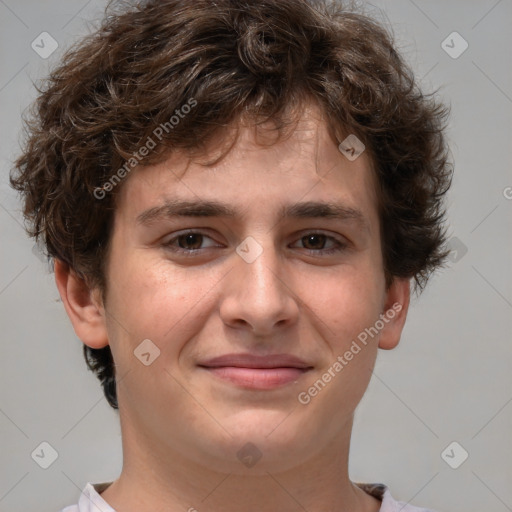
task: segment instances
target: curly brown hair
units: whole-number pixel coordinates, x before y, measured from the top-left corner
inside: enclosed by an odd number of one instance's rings
[[[48,257],[64,261],[92,287],[98,287],[106,300],[106,260],[120,178],[134,166],[161,162],[175,149],[200,153],[215,134],[245,117],[257,124],[272,119],[280,135],[299,116],[306,101],[314,101],[324,114],[332,138],[338,145],[340,133],[353,133],[365,144],[377,176],[382,250],[387,287],[395,277],[415,278],[414,292],[422,291],[431,273],[448,257],[442,199],[452,183],[452,166],[444,134],[449,108],[431,94],[422,93],[410,69],[394,47],[394,36],[381,23],[354,8],[326,0],[150,0],[116,10],[110,3],[99,28],[67,51],[58,67],[46,79],[29,117],[25,118],[26,140],[10,177],[11,186],[23,194],[28,235],[42,240]],[[83,345],[87,365],[99,377],[109,404],[117,409],[115,369],[110,347],[96,349]],[[141,160],[135,153],[151,139],[154,145]]]

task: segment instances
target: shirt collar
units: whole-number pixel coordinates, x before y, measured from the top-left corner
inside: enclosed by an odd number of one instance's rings
[[[93,484],[88,482],[83,491],[79,500],[78,512],[116,512],[100,495],[113,482],[105,482]],[[356,483],[356,485],[370,495],[382,501],[380,512],[394,512],[396,509],[395,505],[398,503],[392,497],[389,490],[386,485],[379,483]],[[407,510],[420,510],[412,507],[406,506],[402,512],[407,512]]]
[[[117,512],[99,495],[113,482],[104,482],[95,484],[87,483],[80,497],[78,505],[78,512]]]

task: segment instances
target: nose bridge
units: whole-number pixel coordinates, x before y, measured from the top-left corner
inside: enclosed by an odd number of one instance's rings
[[[236,251],[239,258],[237,265],[240,270],[241,280],[240,284],[256,300],[266,298],[269,300],[275,299],[274,295],[280,292],[282,284],[278,277],[281,260],[271,236],[267,234],[256,235],[257,239],[253,236],[249,236],[238,246]]]
[[[250,325],[255,332],[266,333],[278,323],[290,322],[297,313],[297,306],[290,288],[284,283],[285,277],[283,261],[270,235],[264,234],[247,237],[236,249],[235,268],[230,277],[231,281],[228,294],[225,298],[221,311],[224,317],[224,321],[230,324],[239,324]]]

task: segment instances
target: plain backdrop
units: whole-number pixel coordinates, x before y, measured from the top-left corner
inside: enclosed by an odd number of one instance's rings
[[[413,301],[399,347],[392,351],[380,351],[371,384],[356,413],[350,461],[351,478],[356,481],[387,483],[396,499],[447,512],[512,511],[512,289],[511,282],[512,238],[512,65],[512,0],[397,0],[366,3],[368,12],[393,27],[398,46],[427,92],[441,87],[439,95],[453,107],[448,134],[455,164],[454,182],[447,199],[451,253],[450,265],[433,276],[424,293]],[[96,377],[86,369],[81,346],[66,315],[47,265],[33,250],[34,242],[25,235],[19,200],[8,184],[8,173],[19,150],[21,115],[37,94],[32,82],[46,75],[68,46],[88,31],[90,22],[101,19],[106,2],[97,0],[0,0],[0,149],[2,175],[0,197],[1,260],[0,297],[2,335],[0,366],[0,512],[56,512],[66,505],[76,503],[85,483],[113,480],[120,474],[122,459],[118,414],[108,406]],[[45,31],[59,44],[57,50],[45,60],[30,45]],[[49,442],[58,458],[46,470],[39,466],[35,453],[46,447]]]

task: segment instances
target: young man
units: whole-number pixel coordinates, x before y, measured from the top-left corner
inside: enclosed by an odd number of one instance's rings
[[[31,235],[42,237],[54,262],[56,284],[77,336],[82,340],[87,363],[101,381],[107,400],[120,414],[124,461],[121,475],[116,481],[87,485],[77,505],[65,508],[65,512],[223,511],[425,511],[394,499],[385,484],[353,484],[347,472],[353,414],[369,383],[378,348],[391,350],[398,344],[408,311],[411,279],[419,291],[446,256],[442,201],[452,179],[443,132],[447,109],[421,93],[385,30],[366,16],[343,9],[340,5],[302,0],[266,0],[247,4],[233,0],[158,0],[107,16],[101,28],[69,53],[42,91],[25,148],[10,182],[24,195],[25,214],[32,223]]]

